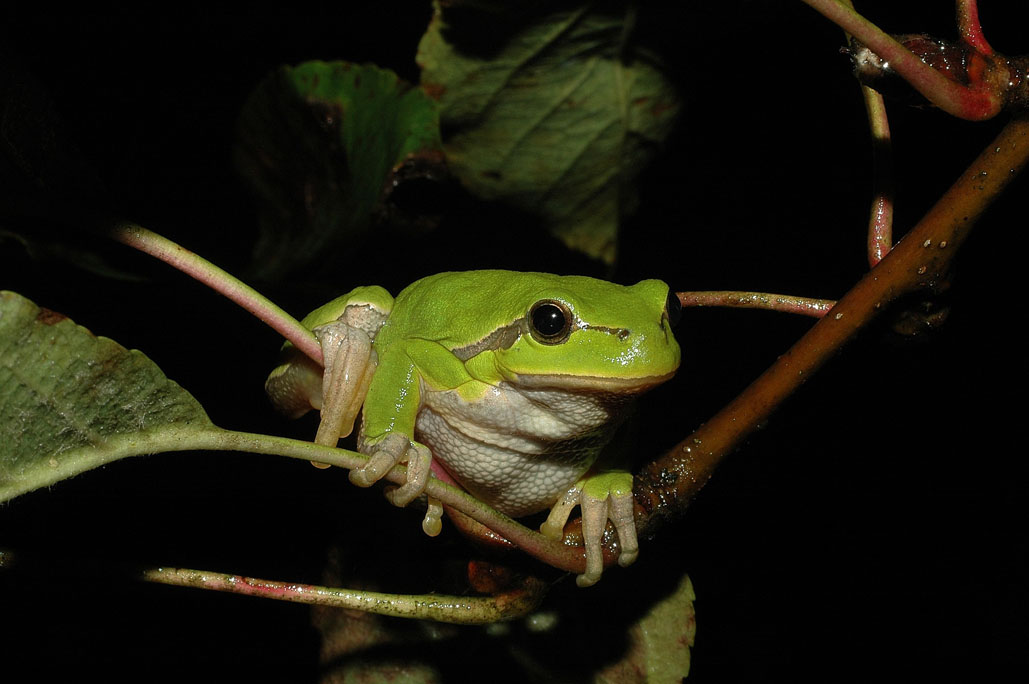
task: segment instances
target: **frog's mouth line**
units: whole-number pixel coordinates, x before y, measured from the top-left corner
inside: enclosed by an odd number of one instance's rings
[[[580,391],[586,393],[592,391],[620,393],[632,393],[641,392],[665,382],[674,376],[675,370],[666,374],[640,377],[636,378],[615,378],[558,374],[518,374],[511,383],[519,387],[534,389],[555,389]]]

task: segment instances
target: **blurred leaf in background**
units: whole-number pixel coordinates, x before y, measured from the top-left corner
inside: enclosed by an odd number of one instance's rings
[[[518,2],[508,3],[437,3],[434,18],[420,45],[417,58],[422,70],[422,88],[439,100],[441,123],[449,169],[467,189],[483,199],[500,201],[541,217],[550,230],[568,245],[610,265],[616,261],[619,221],[637,205],[634,181],[670,133],[681,104],[658,59],[635,41],[636,3],[552,3]]]
[[[240,118],[236,163],[258,198],[260,237],[254,252],[255,277],[278,280],[315,264],[319,272],[330,272],[354,259],[351,243],[367,233],[382,210],[383,201],[397,184],[418,177],[445,175],[441,159],[437,105],[420,90],[398,78],[393,72],[370,65],[314,61],[294,67],[281,67],[259,85],[246,104]]]

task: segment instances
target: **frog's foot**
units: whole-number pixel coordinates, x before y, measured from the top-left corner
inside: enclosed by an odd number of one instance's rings
[[[379,480],[398,463],[405,462],[407,466],[407,482],[399,487],[387,488],[385,495],[390,502],[399,507],[404,507],[424,492],[431,470],[431,452],[426,446],[412,441],[403,433],[392,432],[372,447],[369,460],[363,467],[350,471],[349,480],[357,486],[366,487],[370,486]]]
[[[322,346],[324,369],[322,383],[321,418],[315,442],[322,445],[335,446],[340,438],[347,436],[352,432],[354,422],[363,402],[376,367],[376,358],[372,348],[372,338],[367,331],[350,323],[345,313],[339,320],[317,327],[314,331]]]
[[[600,579],[603,568],[603,556],[601,544],[607,521],[611,521],[617,533],[621,547],[618,562],[623,568],[635,561],[638,555],[638,543],[633,512],[632,474],[624,471],[611,471],[586,477],[573,485],[553,507],[547,519],[541,526],[541,533],[550,538],[563,539],[563,529],[572,510],[576,505],[581,506],[582,518],[582,529],[586,559],[586,572],[576,578],[577,585],[584,587],[592,585]]]

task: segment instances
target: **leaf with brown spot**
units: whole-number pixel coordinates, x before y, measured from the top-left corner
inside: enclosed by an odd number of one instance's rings
[[[41,308],[13,292],[0,291],[0,502],[118,459],[158,450],[158,441],[167,446],[179,436],[214,429],[202,407],[189,393],[163,375],[158,367],[138,350],[128,350],[107,338],[97,336],[61,314]]]

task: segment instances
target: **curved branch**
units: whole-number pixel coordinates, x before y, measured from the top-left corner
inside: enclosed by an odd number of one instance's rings
[[[980,22],[978,13],[977,0],[956,0],[956,9],[959,32],[963,40],[977,50],[985,55],[991,55],[995,52],[984,36]]]
[[[110,231],[110,238],[148,254],[168,264],[210,287],[240,306],[281,334],[303,353],[319,364],[323,363],[321,346],[316,337],[298,321],[253,288],[197,254],[158,234],[132,223],[121,223]]]
[[[1029,159],[1029,118],[1021,117],[1011,121],[928,213],[892,251],[845,295],[828,314],[817,322],[796,344],[730,404],[665,455],[646,466],[636,478],[637,523],[643,533],[661,519],[680,515],[711,475],[718,463],[848,340],[875,317],[880,310],[902,295],[918,290],[932,290],[943,281],[958,248],[984,210],[1016,176]]]

